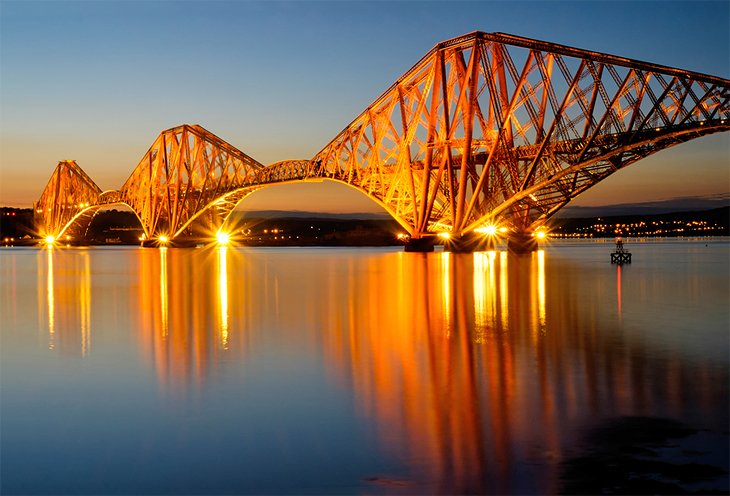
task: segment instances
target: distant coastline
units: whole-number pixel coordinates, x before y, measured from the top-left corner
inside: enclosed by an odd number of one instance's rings
[[[556,215],[557,219],[574,218],[589,218],[598,217],[651,215],[670,214],[684,212],[711,210],[730,206],[730,193],[688,197],[673,198],[648,202],[598,206],[574,206],[569,204],[560,210]]]
[[[342,214],[282,211],[262,211],[252,212],[236,211],[228,222],[235,243],[248,246],[397,246],[403,243],[397,236],[405,233],[397,222],[385,214],[359,213]],[[550,236],[557,238],[610,238],[618,236],[629,237],[697,237],[730,236],[730,205],[716,208],[648,214],[608,215],[579,217],[559,216],[548,222]],[[142,228],[133,212],[112,209],[98,213],[90,227],[83,245],[139,245]],[[40,237],[33,232],[32,209],[1,207],[0,212],[0,242],[6,246],[35,245]],[[627,206],[606,207],[602,212],[623,211]],[[589,210],[573,210],[584,213]]]

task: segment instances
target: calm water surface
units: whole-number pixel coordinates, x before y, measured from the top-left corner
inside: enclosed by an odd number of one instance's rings
[[[532,255],[517,257],[504,252],[410,254],[395,249],[150,249],[128,248],[0,249],[1,384],[0,449],[2,493],[548,493],[559,491],[561,463],[580,450],[588,430],[618,416],[659,416],[680,420],[712,434],[721,462],[727,468],[730,243],[723,241],[630,243],[635,263],[621,267],[609,264],[610,243],[555,243]]]

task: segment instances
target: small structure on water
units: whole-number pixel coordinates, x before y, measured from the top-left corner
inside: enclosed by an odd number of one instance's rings
[[[627,263],[631,263],[631,253],[624,248],[621,238],[617,238],[616,243],[615,250],[610,255],[612,265],[613,263],[621,265]]]

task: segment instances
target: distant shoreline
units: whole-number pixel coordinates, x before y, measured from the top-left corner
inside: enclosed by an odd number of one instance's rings
[[[227,222],[234,242],[244,246],[343,246],[347,247],[370,246],[402,246],[404,242],[397,237],[405,231],[395,220],[388,218],[349,218],[337,215],[320,215],[284,217],[260,216],[246,212],[238,212]],[[648,215],[629,215],[577,218],[553,218],[547,224],[550,237],[558,239],[612,239],[618,236],[628,238],[705,238],[730,236],[730,206],[699,211],[688,211]],[[85,240],[79,245],[138,245],[143,230],[133,212],[112,209],[99,213],[90,226]],[[0,243],[13,246],[36,245],[41,239],[33,233],[32,210],[1,207],[0,212]]]

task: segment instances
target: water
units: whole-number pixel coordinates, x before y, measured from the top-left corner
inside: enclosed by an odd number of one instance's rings
[[[629,243],[635,263],[619,267],[609,264],[610,243],[553,243],[543,251],[517,258],[504,252],[412,254],[393,249],[201,248],[197,249],[81,248],[0,250],[1,331],[0,476],[2,493],[389,493],[548,493],[561,491],[563,463],[582,452],[589,430],[621,415],[679,419],[704,433],[698,451],[727,470],[730,243],[707,241]]]

